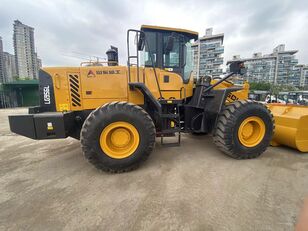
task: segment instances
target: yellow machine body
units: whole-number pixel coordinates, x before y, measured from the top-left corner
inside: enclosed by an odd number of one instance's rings
[[[106,103],[116,101],[125,101],[140,105],[142,105],[144,100],[143,94],[138,91],[129,89],[128,68],[124,66],[87,66],[85,67],[55,67],[43,68],[52,78],[54,88],[55,102],[57,111],[77,111],[90,109],[94,109]],[[181,99],[192,96],[194,83],[192,75],[188,83],[184,83],[180,75],[156,68],[159,83],[163,98],[168,99]],[[139,81],[137,78],[137,68],[131,67],[131,82],[139,82],[144,83],[148,88],[156,99],[160,98],[158,87],[155,78],[153,68],[139,68]],[[165,74],[169,76],[169,82],[165,83],[164,78]]]
[[[244,83],[242,86],[241,84],[242,90],[231,92],[228,96],[226,100],[227,102],[225,103],[231,103],[237,100],[244,100],[248,99],[249,89],[250,86],[248,82],[244,82]],[[215,89],[217,89],[230,88],[235,86],[232,82],[228,81],[229,82],[223,82],[214,88]],[[218,80],[213,80],[212,79],[211,84],[215,84],[217,81]]]
[[[298,150],[302,152],[308,152],[308,107],[306,106],[291,105],[273,104],[267,104],[272,113],[275,119],[275,130],[273,138],[271,144],[273,146],[285,145]]]

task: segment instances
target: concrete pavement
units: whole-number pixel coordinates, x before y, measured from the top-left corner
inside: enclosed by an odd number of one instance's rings
[[[70,138],[62,140],[36,141],[13,134],[8,129],[7,114],[25,113],[26,109],[0,110],[0,230],[155,230],[293,230],[304,198],[308,193],[308,156],[287,148],[269,148],[260,158],[252,160],[234,160],[221,153],[215,146],[210,136],[201,136],[183,135],[182,146],[169,148],[161,147],[158,138],[155,150],[142,167],[130,173],[112,175],[97,170],[83,158],[79,142]]]

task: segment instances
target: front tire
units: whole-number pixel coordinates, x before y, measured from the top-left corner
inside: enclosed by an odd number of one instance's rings
[[[113,102],[98,108],[89,115],[83,125],[81,132],[81,142],[82,148],[85,158],[97,168],[107,172],[117,173],[130,171],[138,168],[140,164],[146,160],[154,148],[156,132],[155,127],[151,118],[148,113],[138,106],[127,102]]]
[[[263,104],[252,101],[244,100],[246,101],[237,101],[226,106],[222,113],[219,117],[217,123],[213,136],[214,142],[222,152],[235,159],[249,159],[258,157],[264,152],[269,145],[273,135],[274,129],[274,121],[273,116],[269,110]]]

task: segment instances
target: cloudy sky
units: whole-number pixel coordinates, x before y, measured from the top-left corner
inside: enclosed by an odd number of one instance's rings
[[[285,43],[287,49],[299,49],[297,56],[300,63],[308,64],[308,0],[243,0],[239,1],[223,0],[171,0],[135,1],[123,0],[91,0],[87,1],[69,0],[1,0],[0,17],[0,36],[2,36],[5,50],[13,53],[13,20],[18,19],[22,22],[35,28],[35,44],[38,54],[42,58],[44,66],[78,65],[83,60],[93,56],[106,57],[105,53],[111,44],[118,47],[122,64],[125,64],[126,54],[126,30],[130,28],[138,28],[143,24],[157,25],[183,28],[198,31],[200,36],[205,34],[205,28],[214,27],[214,33],[225,33],[225,60],[230,59],[235,54],[239,54],[243,57],[249,57],[256,52],[270,53],[275,45]]]

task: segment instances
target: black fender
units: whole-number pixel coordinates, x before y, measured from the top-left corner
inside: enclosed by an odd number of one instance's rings
[[[220,114],[223,110],[225,107],[225,103],[229,94],[232,92],[238,91],[244,89],[241,87],[232,87],[228,88],[222,89],[211,90],[209,94],[207,94],[203,97],[205,97],[204,111],[208,120],[209,118],[211,122],[210,130],[216,126],[217,120]]]

